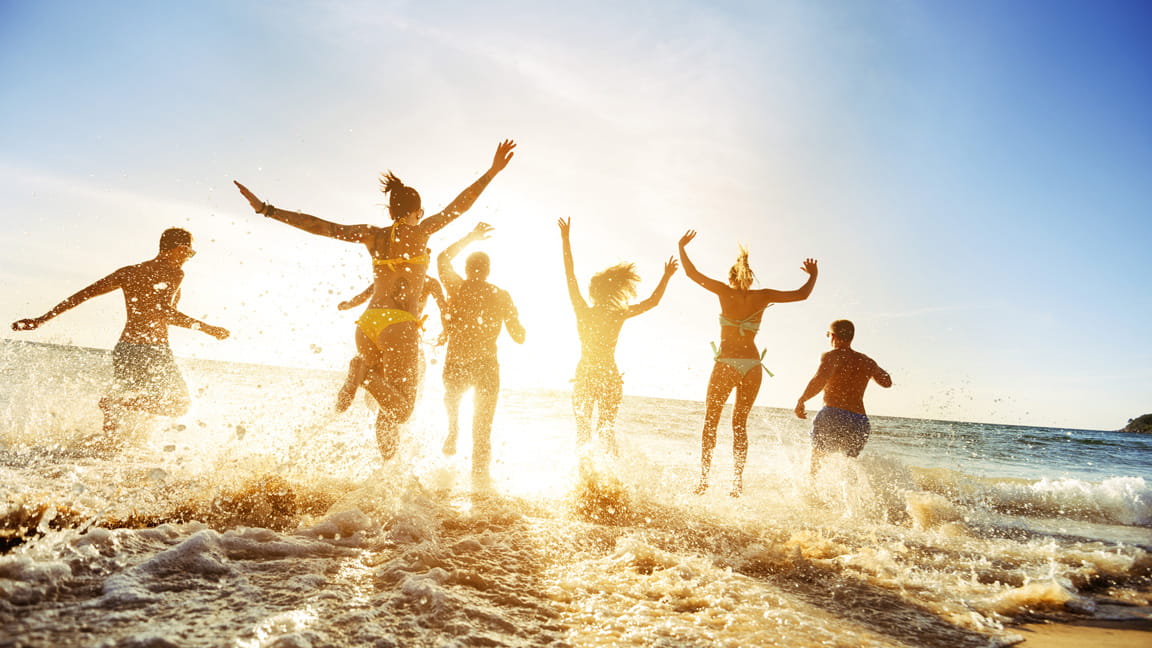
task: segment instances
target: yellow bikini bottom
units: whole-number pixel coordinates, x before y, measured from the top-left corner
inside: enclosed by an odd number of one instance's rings
[[[415,321],[421,324],[423,320],[418,318],[408,311],[396,309],[368,308],[357,320],[357,326],[374,342],[378,341],[379,334],[391,325],[406,322]]]

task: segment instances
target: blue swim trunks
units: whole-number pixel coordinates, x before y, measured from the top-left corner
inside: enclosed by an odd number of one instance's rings
[[[849,457],[857,457],[862,450],[870,434],[870,422],[866,415],[832,407],[823,407],[814,418],[811,434],[814,447],[824,453],[841,452]]]

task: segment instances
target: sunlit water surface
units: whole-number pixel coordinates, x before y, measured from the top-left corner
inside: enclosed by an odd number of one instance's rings
[[[111,376],[107,352],[3,341],[0,351],[0,485],[6,553],[0,554],[0,646],[628,646],[1000,646],[1017,641],[1010,624],[1040,617],[1147,617],[1152,593],[1152,438],[1115,433],[876,418],[873,438],[859,461],[835,459],[812,486],[807,481],[807,424],[775,409],[754,411],[744,497],[729,498],[730,434],[723,426],[711,491],[695,497],[702,404],[626,397],[618,427],[619,459],[593,455],[578,461],[567,393],[503,393],[495,421],[491,485],[471,484],[467,426],[454,458],[439,452],[445,434],[437,365],[431,366],[418,411],[405,429],[400,457],[383,465],[374,447],[371,402],[362,398],[343,416],[331,413],[339,373],[182,360],[195,401],[192,412],[178,420],[140,420],[127,432],[123,451],[93,450],[90,437],[101,428],[96,402]]]

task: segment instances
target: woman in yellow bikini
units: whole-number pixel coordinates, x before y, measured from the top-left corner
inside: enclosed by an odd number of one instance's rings
[[[698,271],[687,255],[686,247],[697,234],[691,229],[679,240],[680,257],[686,276],[718,296],[721,307],[720,321],[721,327],[720,345],[718,349],[714,345],[715,361],[707,389],[705,422],[702,435],[701,480],[696,493],[701,494],[706,491],[721,410],[730,393],[735,389],[736,399],[732,417],[734,468],[734,479],[730,495],[739,496],[742,491],[742,475],[747,455],[747,419],[761,385],[762,352],[758,351],[755,340],[764,310],[774,303],[802,301],[812,293],[818,274],[817,262],[810,258],[804,260],[802,270],[810,276],[802,287],[792,291],[781,291],[770,289],[750,289],[755,277],[748,263],[748,251],[741,246],[736,263],[729,269],[728,284],[707,277]]]
[[[489,183],[511,160],[516,143],[506,139],[498,145],[490,168],[440,212],[424,220],[418,191],[405,185],[390,172],[381,176],[381,188],[389,197],[389,212],[394,222],[388,227],[363,224],[349,225],[336,223],[303,213],[282,210],[262,201],[239,182],[234,183],[257,213],[314,234],[365,245],[373,261],[374,290],[367,309],[358,320],[355,338],[358,354],[350,364],[349,381],[341,391],[340,401],[350,400],[362,382],[380,406],[376,422],[377,440],[383,459],[388,460],[395,454],[398,443],[398,427],[410,417],[414,408],[420,371],[419,330],[429,253],[427,246],[429,237],[469,209]]]

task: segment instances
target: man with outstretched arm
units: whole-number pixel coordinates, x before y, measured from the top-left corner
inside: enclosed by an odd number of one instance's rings
[[[850,320],[837,320],[832,322],[827,333],[833,349],[823,354],[817,371],[800,397],[794,411],[799,418],[806,419],[805,402],[824,391],[824,406],[813,420],[812,435],[812,453],[810,475],[814,477],[824,456],[833,452],[842,452],[849,457],[856,457],[864,447],[870,433],[870,424],[864,407],[863,396],[870,379],[886,389],[892,386],[891,376],[869,357],[851,348],[855,327]]]
[[[13,330],[34,330],[49,320],[90,299],[120,289],[123,293],[126,311],[126,324],[113,351],[114,387],[99,403],[104,415],[103,431],[109,433],[116,431],[124,410],[140,411],[155,415],[180,416],[186,413],[190,404],[188,389],[176,365],[169,345],[168,326],[177,326],[201,331],[220,339],[228,338],[229,330],[199,321],[177,310],[184,273],[182,267],[194,254],[191,234],[182,228],[170,228],[161,235],[156,258],[118,269],[64,300],[40,317],[19,320],[11,325]]]
[[[526,334],[510,294],[487,281],[490,269],[490,259],[485,252],[473,252],[466,260],[466,278],[461,278],[452,265],[452,261],[468,244],[488,238],[492,226],[480,222],[473,231],[451,245],[437,256],[437,265],[441,280],[447,293],[448,313],[446,319],[447,347],[443,373],[449,428],[443,450],[445,454],[454,454],[458,429],[459,405],[464,393],[470,388],[474,389],[472,474],[474,479],[487,480],[490,457],[490,433],[499,392],[500,376],[497,355],[497,340],[502,328],[506,328],[513,341],[522,345]]]

